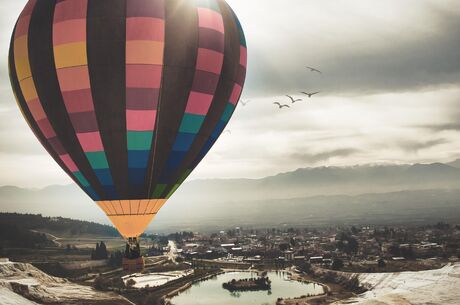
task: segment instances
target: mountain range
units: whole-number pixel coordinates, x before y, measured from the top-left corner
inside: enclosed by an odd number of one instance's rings
[[[460,159],[450,163],[387,165],[366,165],[346,167],[326,167],[306,168],[259,179],[212,179],[188,181],[181,187],[160,212],[150,229],[155,231],[200,230],[213,230],[240,225],[258,227],[289,225],[323,225],[347,223],[382,223],[423,222],[431,219],[455,221],[460,221]],[[0,187],[0,212],[38,213],[48,216],[59,216],[108,223],[107,219],[95,204],[75,185],[55,185],[40,189],[28,189],[11,186]]]

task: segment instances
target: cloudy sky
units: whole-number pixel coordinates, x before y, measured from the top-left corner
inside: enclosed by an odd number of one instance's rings
[[[247,36],[249,51],[248,77],[243,98],[252,101],[246,106],[239,106],[229,126],[231,133],[224,134],[211,152],[190,178],[260,177],[303,167],[330,165],[348,165],[374,163],[405,163],[449,161],[460,157],[460,2],[456,0],[335,0],[326,1],[304,0],[227,0],[240,17]],[[39,144],[28,128],[16,105],[9,85],[7,69],[7,53],[10,36],[15,20],[26,1],[22,0],[9,1],[0,0],[0,184],[32,187],[70,183],[70,181]],[[297,103],[289,109],[277,110],[273,102],[289,102],[285,94],[297,95],[302,90],[322,92],[310,100]],[[307,71],[306,65],[317,67],[323,71],[322,75]]]

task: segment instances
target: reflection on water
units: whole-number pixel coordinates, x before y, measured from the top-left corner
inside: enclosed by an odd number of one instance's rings
[[[222,288],[222,284],[233,279],[241,279],[254,277],[258,277],[258,274],[253,272],[231,272],[223,274],[206,281],[196,283],[190,288],[183,292],[178,296],[173,298],[172,303],[176,305],[246,305],[272,305],[276,303],[277,298],[298,297],[304,295],[315,295],[323,293],[323,287],[313,283],[303,283],[289,280],[287,272],[267,272],[271,282],[271,291],[230,292]]]

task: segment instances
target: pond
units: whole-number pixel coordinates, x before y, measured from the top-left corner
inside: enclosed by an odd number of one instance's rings
[[[313,283],[303,283],[290,280],[287,272],[269,272],[267,274],[271,281],[271,291],[265,291],[231,292],[222,288],[222,284],[229,281],[254,277],[258,277],[258,274],[253,272],[229,272],[218,276],[211,279],[193,284],[191,287],[172,299],[174,305],[245,305],[263,305],[267,304],[274,305],[279,297],[285,298],[294,297],[299,297],[303,295],[316,295],[324,293],[323,286]]]

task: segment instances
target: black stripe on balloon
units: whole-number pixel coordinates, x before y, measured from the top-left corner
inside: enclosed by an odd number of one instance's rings
[[[38,140],[49,154],[56,162],[59,166],[63,168],[65,172],[69,175],[74,182],[82,188],[83,186],[74,177],[70,171],[66,169],[63,163],[47,141],[43,134],[41,132],[32,115],[28,109],[26,102],[21,90],[17,76],[15,65],[14,50],[14,35],[16,30],[16,26],[12,35],[10,46],[9,55],[9,73],[10,81],[11,85],[16,97],[18,105],[21,109],[24,118],[34,133]]]
[[[64,103],[60,88],[55,66],[53,46],[53,18],[56,1],[52,0],[48,1],[37,1],[35,8],[30,20],[29,39],[29,57],[31,69],[36,89],[42,105],[51,125],[55,131],[58,138],[67,152],[78,166],[79,170],[85,177],[98,195],[103,198],[104,192],[95,175],[81,147],[77,138]]]
[[[188,99],[193,83],[198,50],[198,19],[196,7],[194,1],[186,0],[167,0],[165,3],[165,36],[164,67],[161,87],[156,130],[157,134],[155,140],[153,156],[149,165],[150,171],[148,174],[150,178],[149,189],[149,197],[151,196],[160,180],[160,174],[163,170],[165,166],[178,132]]]
[[[125,56],[126,32],[126,0],[89,0],[87,16],[87,52],[91,89],[96,115],[101,136],[115,188],[120,199],[142,199],[142,196],[130,196],[128,177],[128,166],[126,120],[126,97]]]
[[[224,23],[225,32],[224,49],[224,61],[218,85],[210,108],[207,114],[202,126],[184,160],[178,169],[174,174],[173,179],[176,183],[169,185],[165,192],[166,195],[172,190],[175,184],[179,183],[188,170],[192,170],[196,164],[193,164],[219,122],[226,108],[233,90],[234,82],[238,72],[240,53],[240,48],[238,28],[234,20],[233,15],[226,3],[219,1],[219,5]]]

